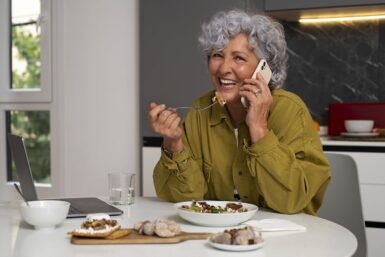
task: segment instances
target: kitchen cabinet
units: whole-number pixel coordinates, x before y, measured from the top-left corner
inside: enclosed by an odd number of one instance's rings
[[[360,188],[363,211],[366,227],[367,244],[368,252],[368,257],[382,257],[385,253],[385,248],[384,244],[385,240],[385,164],[385,142],[381,143],[365,142],[340,142],[323,141],[325,152],[331,152],[349,155],[355,160],[357,166],[360,184]]]
[[[385,240],[385,229],[373,228],[366,228],[367,244],[368,253],[367,256],[370,257],[381,257],[385,256],[385,248],[384,244]]]
[[[385,200],[382,198],[385,197],[385,153],[350,152],[339,152],[339,151],[335,153],[345,154],[351,156],[355,161],[357,166],[360,184],[361,198],[362,202],[365,221],[370,222],[383,222],[385,225]]]

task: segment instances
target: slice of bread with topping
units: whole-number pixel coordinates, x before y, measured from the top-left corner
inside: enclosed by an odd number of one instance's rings
[[[81,237],[104,238],[108,237],[110,235],[114,232],[120,229],[120,226],[116,220],[111,219],[108,214],[89,214],[86,219],[81,225],[80,229],[76,229],[73,231],[68,233],[69,235]]]

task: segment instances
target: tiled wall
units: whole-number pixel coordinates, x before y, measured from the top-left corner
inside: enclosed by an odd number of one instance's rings
[[[293,22],[283,23],[285,30],[288,45],[289,59],[288,76],[286,81],[285,88],[299,95],[306,103],[313,117],[323,125],[327,124],[328,103],[333,102],[364,102],[385,101],[385,22],[373,21],[369,22],[345,22],[317,25],[305,25]]]

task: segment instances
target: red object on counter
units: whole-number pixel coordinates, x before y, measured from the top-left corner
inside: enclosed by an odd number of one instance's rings
[[[358,102],[354,103],[333,103],[329,104],[328,130],[328,134],[331,136],[337,136],[346,131],[344,124],[344,120],[374,120],[374,128],[385,128],[385,102]]]

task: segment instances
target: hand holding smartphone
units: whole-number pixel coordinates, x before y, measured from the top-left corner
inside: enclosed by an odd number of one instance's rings
[[[263,78],[267,83],[268,84],[271,78],[272,74],[272,72],[266,60],[265,59],[261,59],[256,68],[251,78],[254,80],[259,72]],[[247,109],[249,105],[247,100],[245,97],[241,97],[241,102],[243,106]]]

